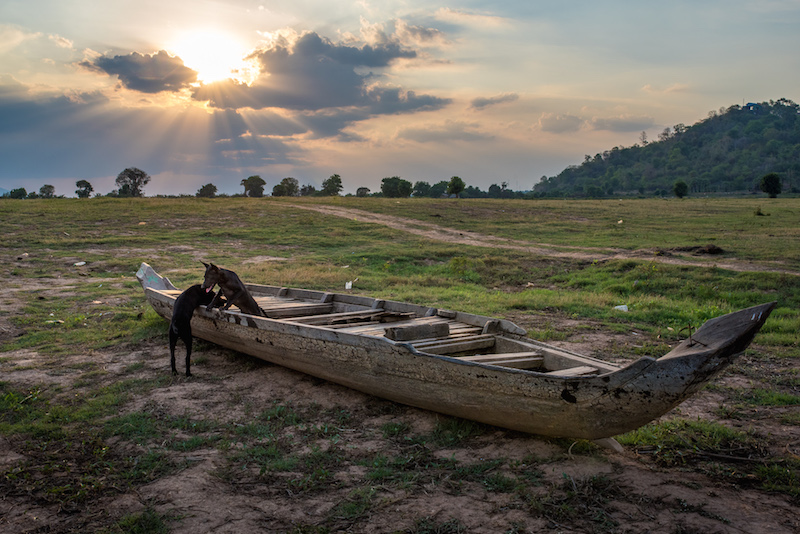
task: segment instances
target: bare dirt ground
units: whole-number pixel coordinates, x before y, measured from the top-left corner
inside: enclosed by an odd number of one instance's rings
[[[141,484],[114,484],[77,507],[64,507],[41,493],[7,481],[22,466],[43,464],[35,445],[0,436],[0,470],[7,480],[0,488],[0,529],[3,533],[126,532],[113,525],[123,517],[151,510],[163,517],[172,533],[313,532],[436,532],[503,533],[542,532],[711,533],[800,533],[798,505],[785,496],[753,488],[745,478],[736,483],[688,463],[671,469],[657,466],[647,455],[627,448],[623,453],[487,427],[449,445],[430,438],[447,418],[425,411],[404,407],[201,342],[196,342],[192,378],[170,377],[165,322],[163,339],[103,350],[52,356],[27,349],[4,353],[0,359],[1,381],[23,390],[38,388],[56,400],[75,398],[124,381],[162,381],[131,396],[115,417],[139,413],[161,422],[184,418],[214,423],[198,434],[187,428],[171,428],[164,440],[105,437],[110,462],[158,451],[176,467]],[[306,460],[326,456],[323,469],[309,472],[298,466],[264,470],[252,452],[268,438],[247,433],[270,407],[288,407],[299,416],[299,422],[282,427],[276,439],[285,446],[282,454]],[[468,234],[380,215],[379,222],[429,237],[485,246],[523,247],[538,254],[582,254]],[[559,344],[590,354],[600,354],[643,341],[633,336],[585,329]],[[32,289],[80,293],[83,280],[22,280],[3,294],[0,311],[17,310]],[[748,421],[725,421],[732,426],[745,424],[763,435],[780,435],[780,445],[796,457],[800,434],[796,426],[780,426],[754,418]],[[719,394],[705,390],[678,408],[671,416],[718,419]],[[49,451],[58,467],[39,476],[67,478],[85,466],[82,459],[64,450]],[[568,319],[530,316],[510,318],[525,328],[570,326]],[[199,434],[209,441],[186,452],[167,445]],[[325,212],[369,221],[367,213],[324,208]],[[0,338],[14,335],[15,327],[0,313]],[[375,467],[390,458],[393,473],[378,478]],[[727,371],[721,383],[745,383],[750,379]],[[490,465],[480,477],[465,473],[464,467]],[[386,431],[389,427],[405,429],[399,436]],[[720,470],[737,469],[721,462]]]

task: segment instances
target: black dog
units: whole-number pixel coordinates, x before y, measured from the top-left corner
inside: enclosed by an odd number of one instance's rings
[[[186,360],[185,364],[186,376],[191,376],[190,367],[190,358],[192,346],[191,320],[195,309],[200,306],[212,302],[215,296],[213,292],[205,290],[199,284],[192,286],[183,292],[175,301],[172,318],[169,330],[169,337],[172,374],[177,374],[175,354],[175,349],[178,338],[182,339],[186,347]]]
[[[220,289],[216,296],[207,306],[207,311],[209,311],[217,305],[220,298],[223,294],[228,301],[220,308],[225,311],[232,305],[236,305],[242,313],[260,316],[267,316],[264,312],[258,305],[235,272],[226,269],[220,268],[213,264],[207,264],[203,262],[206,268],[202,288],[209,293],[215,285],[219,285]]]

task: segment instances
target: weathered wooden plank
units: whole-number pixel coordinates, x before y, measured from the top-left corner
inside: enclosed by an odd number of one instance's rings
[[[320,314],[329,312],[332,308],[332,304],[301,304],[297,305],[287,306],[280,308],[268,308],[264,310],[268,317],[273,318],[287,318],[307,315],[312,314]]]
[[[454,339],[446,339],[422,343],[413,343],[414,347],[420,351],[439,355],[443,355],[476,350],[480,350],[493,347],[495,343],[495,337],[491,335],[479,335],[475,336],[471,336]]]
[[[563,377],[573,377],[594,375],[599,373],[599,369],[595,367],[587,366],[580,366],[576,367],[568,368],[547,372],[546,374],[554,376]]]
[[[292,322],[300,322],[309,325],[333,325],[339,321],[346,321],[362,319],[369,320],[384,313],[384,309],[377,309],[375,310],[369,310],[346,312],[312,315],[295,318]]]
[[[400,327],[421,324],[425,324],[433,322],[440,322],[441,319],[434,317],[418,317],[412,319],[401,321],[397,321],[389,323],[379,323],[387,325],[380,327],[372,327],[356,326],[346,329],[348,333],[368,335],[383,337],[385,333],[385,328],[390,327]]]
[[[486,354],[460,357],[457,359],[468,361],[521,369],[534,369],[542,366],[544,359],[540,352],[520,352],[517,353]]]
[[[396,341],[409,341],[422,338],[439,337],[444,337],[449,335],[449,328],[447,322],[439,322],[437,323],[427,323],[402,326],[393,326],[385,329],[385,336],[389,339]]]

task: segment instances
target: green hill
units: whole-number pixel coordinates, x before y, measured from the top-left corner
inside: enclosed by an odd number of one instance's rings
[[[708,117],[689,127],[682,124],[664,130],[655,142],[644,142],[628,147],[615,147],[593,157],[587,155],[583,164],[569,167],[556,176],[542,179],[533,189],[536,196],[600,197],[615,194],[670,194],[676,181],[685,181],[691,193],[725,193],[758,191],[761,177],[768,173],[778,173],[782,179],[784,192],[800,190],[800,105],[783,98],[777,101],[736,105],[710,113]]]

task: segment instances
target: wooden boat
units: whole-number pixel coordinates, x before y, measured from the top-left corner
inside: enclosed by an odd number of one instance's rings
[[[192,322],[194,336],[252,356],[373,395],[412,406],[507,428],[545,436],[596,439],[611,437],[639,427],[664,414],[696,392],[745,350],[776,305],[772,302],[711,319],[662,358],[642,357],[624,367],[529,339],[523,329],[506,320],[362,296],[262,285],[246,285],[268,317],[240,314],[234,306],[228,311],[197,309]],[[136,275],[156,313],[169,320],[175,300],[181,292],[144,262]]]

